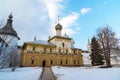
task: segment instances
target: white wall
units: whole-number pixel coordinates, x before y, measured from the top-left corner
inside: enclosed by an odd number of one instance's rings
[[[91,64],[90,55],[89,57],[90,53],[82,53],[83,57],[84,66],[85,65],[91,65]]]
[[[19,39],[15,36],[9,35],[0,34],[0,36],[5,42],[6,40],[6,43],[10,46],[17,46],[18,40]]]

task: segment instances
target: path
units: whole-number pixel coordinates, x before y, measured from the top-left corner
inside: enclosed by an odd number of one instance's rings
[[[53,72],[52,73],[52,69],[49,67],[44,67],[42,73],[40,77],[40,80],[57,80],[57,79]]]

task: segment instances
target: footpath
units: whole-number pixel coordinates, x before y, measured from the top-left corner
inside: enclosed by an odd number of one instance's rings
[[[42,72],[39,80],[57,80],[57,78],[54,74],[51,68],[49,67],[43,67],[43,71]]]

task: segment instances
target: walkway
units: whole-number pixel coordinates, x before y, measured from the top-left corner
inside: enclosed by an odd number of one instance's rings
[[[53,70],[49,67],[44,67],[42,73],[40,77],[40,80],[57,80],[57,78],[52,71]]]

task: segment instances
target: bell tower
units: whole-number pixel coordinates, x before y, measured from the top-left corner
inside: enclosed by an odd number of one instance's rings
[[[6,44],[7,42],[9,46],[17,46],[17,43],[20,38],[18,36],[17,32],[13,29],[12,24],[13,20],[11,19],[13,18],[12,13],[8,16],[8,18],[6,24],[4,27],[0,28],[0,36],[5,42],[6,40]]]

